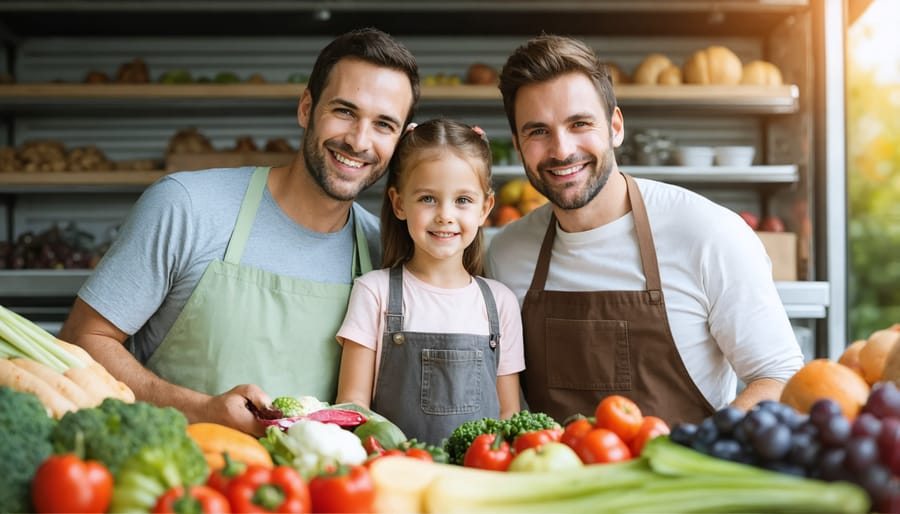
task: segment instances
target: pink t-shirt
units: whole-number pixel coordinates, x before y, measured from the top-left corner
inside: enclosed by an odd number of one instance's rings
[[[403,330],[423,332],[489,334],[489,325],[486,306],[481,290],[474,279],[465,287],[453,289],[439,288],[423,282],[403,268]],[[389,289],[389,269],[381,269],[367,273],[355,281],[344,321],[337,334],[337,339],[341,344],[346,339],[376,351],[375,368],[375,379],[377,383]],[[512,291],[498,281],[485,279],[493,294],[499,315],[500,331],[500,356],[497,374],[502,375],[517,373],[525,369],[523,348],[522,325],[518,301]]]

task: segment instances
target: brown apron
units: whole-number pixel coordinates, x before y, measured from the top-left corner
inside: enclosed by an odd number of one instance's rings
[[[625,175],[647,287],[646,291],[544,291],[557,224],[556,217],[552,215],[539,255],[531,285],[524,299],[522,311],[526,368],[523,374],[523,385],[529,408],[533,411],[544,412],[561,421],[576,413],[592,416],[599,400],[609,395],[619,394],[630,398],[639,405],[643,414],[660,417],[670,425],[681,422],[698,422],[715,411],[691,379],[680,356],[669,328],[654,245],[645,204],[633,177]]]

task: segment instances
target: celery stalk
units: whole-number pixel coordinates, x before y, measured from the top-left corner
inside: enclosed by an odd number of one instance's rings
[[[24,356],[41,363],[61,373],[72,367],[86,367],[85,363],[56,344],[56,339],[53,335],[39,327],[31,321],[0,305],[0,338],[17,350]]]

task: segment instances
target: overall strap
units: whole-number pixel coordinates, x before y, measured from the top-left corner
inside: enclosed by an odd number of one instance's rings
[[[478,276],[472,276],[481,290],[487,309],[488,318],[490,326],[490,346],[493,351],[498,347],[500,339],[499,316],[495,300],[487,282]]]
[[[386,318],[385,329],[385,333],[394,333],[402,331],[403,314],[402,309],[402,289],[403,285],[402,276],[403,264],[399,264],[392,267],[389,272],[389,297],[387,309],[385,314]]]
[[[267,183],[267,179],[270,169],[269,167],[257,167],[254,171],[241,205],[240,210],[225,253],[224,262],[235,264],[239,263],[251,230],[261,200]]]

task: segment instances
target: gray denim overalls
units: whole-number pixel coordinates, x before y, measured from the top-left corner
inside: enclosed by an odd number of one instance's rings
[[[486,304],[491,335],[430,333],[403,331],[402,286],[402,266],[395,266],[390,271],[388,304],[376,392],[371,405],[373,410],[385,416],[401,428],[407,437],[438,445],[458,426],[467,421],[499,416],[499,402],[496,386],[500,347],[499,318],[493,295],[485,281],[479,277],[473,277],[481,289]]]

